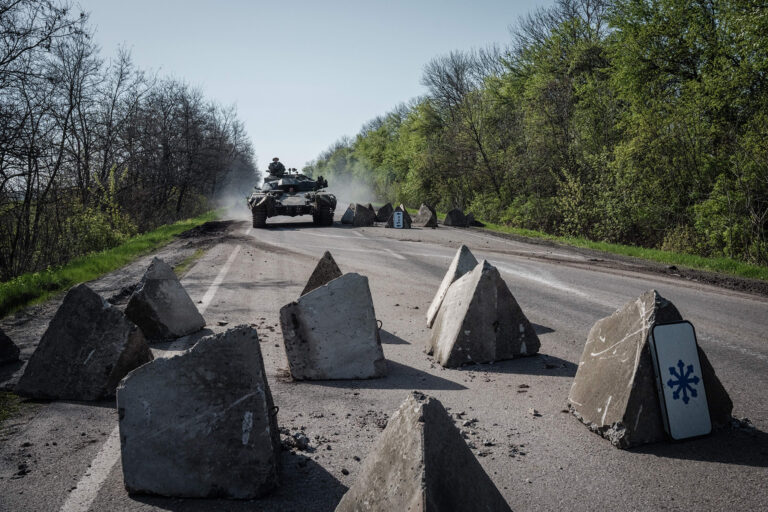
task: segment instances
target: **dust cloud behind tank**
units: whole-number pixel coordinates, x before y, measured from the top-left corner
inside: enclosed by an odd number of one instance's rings
[[[318,226],[329,226],[333,224],[334,213],[337,203],[335,195],[327,191],[328,183],[321,175],[315,179],[300,173],[294,168],[280,175],[269,174],[265,179],[261,187],[257,187],[248,200],[248,205],[251,210],[254,228],[266,228],[266,219],[277,216],[289,216],[312,215],[314,224]]]

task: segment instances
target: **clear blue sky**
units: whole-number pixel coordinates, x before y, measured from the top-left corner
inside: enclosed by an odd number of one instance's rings
[[[288,166],[299,168],[343,135],[355,135],[365,122],[424,92],[420,82],[422,67],[432,58],[455,49],[468,49],[494,43],[507,44],[510,39],[508,29],[522,14],[549,2],[485,0],[467,1],[411,0],[369,1],[203,0],[78,0],[82,9],[89,13],[104,57],[113,56],[119,44],[128,46],[138,67],[182,79],[203,89],[205,96],[227,105],[235,104],[254,145],[261,169],[276,155]]]

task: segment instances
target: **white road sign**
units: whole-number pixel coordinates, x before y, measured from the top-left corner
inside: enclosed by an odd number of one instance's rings
[[[650,340],[662,413],[666,430],[673,439],[682,439],[709,434],[712,430],[707,399],[704,387],[694,328],[689,321],[654,326]]]

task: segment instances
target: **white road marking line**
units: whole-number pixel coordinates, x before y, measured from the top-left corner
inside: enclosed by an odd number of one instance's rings
[[[385,251],[396,258],[403,260],[406,260],[407,258],[396,252],[388,248],[384,248]]]
[[[106,480],[120,456],[119,424],[112,431],[91,463],[86,473],[78,482],[62,506],[59,512],[87,512],[96,498],[100,489]],[[241,245],[237,245],[204,295],[201,304],[198,308],[202,316],[208,307],[241,249]],[[173,344],[161,357],[170,357],[178,353]],[[245,234],[250,234],[250,227]]]
[[[366,236],[361,233],[357,231],[353,230],[352,233],[359,237],[367,238],[366,237]]]

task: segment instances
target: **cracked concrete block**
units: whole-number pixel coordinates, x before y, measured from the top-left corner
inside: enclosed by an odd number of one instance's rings
[[[363,379],[381,377],[386,374],[386,365],[380,341],[373,303],[366,277],[350,272],[314,290],[280,309],[280,317],[286,353],[292,377],[297,380],[350,379]]]
[[[117,308],[111,305],[83,283],[68,292],[31,357],[15,391],[20,395],[40,399],[58,399],[92,401],[103,399],[114,395],[117,385],[127,373],[153,359],[151,352],[140,329]]]
[[[540,342],[533,328],[496,268],[484,260],[479,265],[450,285],[434,324],[430,343],[435,358],[443,367],[456,367],[470,363],[485,363],[536,354],[540,347]]]
[[[355,204],[351,203],[346,210],[342,216],[341,221],[342,224],[353,224],[354,216],[354,208]]]
[[[459,209],[453,209],[447,213],[443,223],[447,226],[460,227],[467,227],[467,219],[463,212]]]
[[[342,276],[342,273],[329,251],[325,251],[322,257],[318,262],[305,287],[301,293],[302,296],[319,287],[337,278]]]
[[[132,295],[125,310],[125,314],[142,329],[145,336],[149,339],[163,339],[176,338],[187,335],[202,329],[205,325],[205,321],[186,291],[169,265],[159,258],[154,258]]]
[[[20,350],[8,336],[0,329],[0,364],[4,364],[17,361],[19,360]]]
[[[411,229],[411,219],[407,212],[399,205],[392,213],[388,219],[385,228],[394,228],[394,216],[395,212],[399,212],[403,213],[403,229]]]
[[[387,222],[393,211],[393,207],[391,203],[387,203],[379,209],[376,214],[375,218],[376,222]]]
[[[373,226],[375,221],[375,213],[371,205],[370,207],[359,204],[355,204],[354,207],[353,226],[358,227],[362,227]]]
[[[117,398],[124,484],[129,492],[178,497],[251,499],[263,496],[278,486],[280,446],[276,412],[265,373],[257,332],[249,326],[238,326],[223,333],[201,339],[194,347],[176,356],[158,359],[130,373],[121,383],[117,391]]]
[[[472,453],[440,401],[417,392],[412,392],[390,419],[372,451],[367,457],[355,482],[340,500],[335,512],[375,512],[402,511],[420,512],[461,511],[506,512],[511,509],[493,482]]]
[[[593,431],[608,439],[620,449],[666,440],[648,339],[654,324],[682,321],[682,317],[676,307],[653,289],[628,303],[608,317],[599,320],[590,330],[569,395],[571,412]],[[705,354],[699,346],[701,369],[713,427],[722,426],[730,422],[732,403]]]
[[[427,326],[431,328],[450,285],[455,281],[468,272],[475,268],[478,262],[467,246],[461,245],[453,259],[428,309],[426,317],[427,319]]]
[[[418,214],[414,217],[413,221],[413,225],[421,227],[427,227],[436,228],[438,224],[437,216],[434,210],[426,204],[422,203],[419,209]]]

